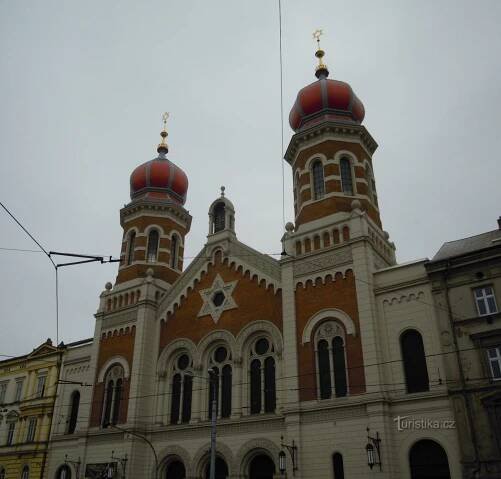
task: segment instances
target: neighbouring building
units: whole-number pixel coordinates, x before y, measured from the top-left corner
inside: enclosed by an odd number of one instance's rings
[[[449,389],[452,398],[459,434],[461,438],[461,460],[463,467],[463,478],[501,478],[501,314],[499,308],[501,301],[501,217],[498,221],[498,229],[474,236],[445,243],[426,266],[430,276],[439,324],[440,338],[444,352],[449,353],[444,355]]]
[[[49,436],[53,413],[62,350],[52,345],[49,339],[29,354],[0,361],[0,478],[38,479],[43,477],[45,470]]]
[[[270,479],[274,477],[317,478],[458,478],[461,473],[459,450],[435,308],[425,260],[397,265],[394,246],[383,226],[372,160],[377,144],[363,124],[364,106],[348,83],[328,78],[322,50],[318,50],[317,80],[299,91],[288,120],[294,133],[285,154],[294,182],[295,221],[286,225],[282,240],[283,255],[276,257],[256,251],[237,238],[237,210],[223,190],[210,206],[207,242],[187,268],[183,268],[185,247],[192,219],[185,205],[188,189],[187,174],[167,158],[166,129],[162,131],[157,157],[135,168],[130,177],[130,201],[119,212],[123,235],[120,264],[115,284],[107,283],[100,297],[93,340],[68,348],[65,357],[48,464],[47,477],[57,479],[112,477],[156,477],[172,479],[208,477],[212,403],[216,397],[217,433],[216,478]]]

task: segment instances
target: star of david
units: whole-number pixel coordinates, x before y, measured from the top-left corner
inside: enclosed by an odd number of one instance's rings
[[[233,291],[237,284],[237,280],[231,282],[225,283],[218,273],[211,287],[200,291],[203,302],[202,307],[198,314],[199,317],[210,315],[216,324],[224,311],[233,309],[238,307],[232,296]]]

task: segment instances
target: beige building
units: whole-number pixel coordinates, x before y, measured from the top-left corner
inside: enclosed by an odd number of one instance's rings
[[[461,461],[463,465],[463,477],[501,478],[501,314],[499,310],[501,303],[501,217],[498,229],[471,237],[445,243],[427,266],[432,283],[433,293],[439,324],[440,338],[445,354],[447,382],[453,403],[458,429],[461,439]]]
[[[130,177],[130,202],[121,209],[120,222],[123,232],[120,263],[115,283],[107,283],[100,297],[93,339],[68,348],[64,357],[46,478],[58,479],[116,477],[209,478],[211,417],[217,414],[216,478],[270,479],[278,477],[329,479],[360,478],[402,479],[457,478],[461,473],[458,439],[447,383],[438,323],[424,260],[397,265],[394,246],[383,226],[373,167],[377,144],[363,124],[364,106],[347,83],[330,79],[320,50],[315,82],[300,90],[288,120],[294,133],[284,156],[294,180],[295,221],[287,224],[282,239],[282,255],[260,254],[236,237],[237,210],[224,192],[208,207],[209,223],[207,242],[187,268],[183,268],[184,250],[192,220],[186,207],[188,176],[167,158],[166,129],[162,131],[157,157],[135,168]]]
[[[49,339],[29,354],[8,359],[0,362],[0,479],[36,479],[44,476],[49,436],[53,414],[53,410],[62,351],[58,348],[54,347]]]

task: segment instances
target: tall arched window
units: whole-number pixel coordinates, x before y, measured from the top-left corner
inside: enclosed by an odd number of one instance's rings
[[[231,416],[232,382],[232,360],[231,355],[225,346],[219,346],[213,350],[210,356],[209,363],[209,368],[214,372],[209,382],[209,391],[208,404],[209,418],[212,418],[212,400],[215,393],[218,417],[226,418]]]
[[[5,479],[5,469],[2,467],[0,467],[0,479]]]
[[[171,238],[171,245],[170,260],[170,264],[171,268],[177,269],[178,263],[178,256],[179,240],[177,235],[173,234]]]
[[[225,229],[225,216],[226,210],[225,205],[223,202],[219,202],[214,208],[214,233],[216,233]]]
[[[342,327],[334,321],[328,321],[320,325],[315,335],[316,359],[317,373],[318,395],[320,399],[327,399],[333,396],[338,397],[346,396],[348,391],[344,339],[344,331]]]
[[[104,384],[106,385],[104,393],[102,420],[102,426],[106,427],[110,424],[117,424],[120,420],[120,415],[122,400],[122,393],[124,374],[123,366],[116,364],[111,366],[105,377]]]
[[[159,235],[158,230],[154,229],[150,231],[148,236],[147,259],[148,262],[156,262],[157,258],[159,242]]]
[[[341,180],[343,193],[346,195],[353,196],[354,192],[353,187],[353,183],[351,166],[349,158],[342,158],[340,161]]]
[[[323,198],[325,192],[324,171],[322,162],[320,160],[316,160],[313,164],[311,170],[313,181],[313,198],[316,200]]]
[[[25,465],[22,470],[21,477],[21,479],[29,479],[29,466],[27,465]]]
[[[378,206],[377,194],[376,190],[374,177],[371,169],[368,163],[366,163],[365,166],[365,179],[367,184],[368,194],[369,197],[376,206]]]
[[[135,231],[131,231],[129,235],[128,248],[127,260],[127,264],[130,265],[134,261],[134,257],[135,241],[136,235]]]
[[[251,414],[274,412],[276,408],[276,364],[273,344],[266,337],[261,337],[255,341],[250,351],[250,410]]]
[[[333,465],[333,469],[334,479],[344,479],[344,471],[343,458],[341,454],[337,452],[335,453],[334,453],[332,457]]]
[[[70,407],[70,411],[68,425],[67,434],[73,434],[76,428],[78,417],[79,406],[80,400],[80,391],[74,391],[71,396]]]
[[[297,171],[294,180],[294,197],[296,201],[297,209],[299,210],[301,203],[301,193],[300,188],[301,190],[300,181],[300,177],[298,172]]]
[[[184,352],[174,361],[172,373],[171,408],[171,424],[177,424],[181,420],[182,423],[188,423],[191,418],[192,395],[193,377],[193,366],[191,358]]]
[[[429,380],[423,342],[421,335],[418,331],[412,329],[403,332],[400,338],[401,347],[407,393],[412,393],[425,391],[429,391]]]

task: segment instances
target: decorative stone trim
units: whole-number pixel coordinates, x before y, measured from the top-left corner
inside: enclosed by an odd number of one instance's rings
[[[210,443],[208,442],[199,448],[194,457],[192,462],[194,475],[196,477],[205,477],[205,467],[210,454]],[[216,451],[218,455],[224,459],[228,467],[229,477],[233,476],[236,469],[233,454],[230,448],[218,439],[217,443],[217,447]]]
[[[272,459],[275,464],[276,471],[278,472],[278,466],[277,461],[280,450],[279,446],[270,440],[265,438],[257,438],[248,441],[240,448],[235,458],[235,462],[239,469],[240,477],[248,477],[249,472],[248,469],[251,461],[256,455],[264,453]]]
[[[330,319],[339,321],[344,327],[346,334],[356,336],[356,326],[352,319],[344,311],[337,309],[325,309],[318,312],[309,319],[303,331],[302,340],[303,345],[311,341],[313,331],[318,324],[325,320]]]
[[[117,355],[110,358],[104,363],[99,372],[97,382],[101,384],[104,380],[104,377],[108,370],[112,365],[117,363],[121,365],[123,369],[124,373],[124,378],[129,379],[130,371],[129,365],[126,359],[122,356]]]
[[[203,304],[197,316],[198,318],[209,315],[211,316],[216,325],[222,313],[228,310],[234,309],[238,307],[232,295],[238,281],[233,281],[225,283],[219,274],[218,274],[214,280],[211,287],[206,289],[200,290],[199,293],[202,298]],[[215,297],[217,294],[221,294],[222,302],[219,306],[215,304]]]

